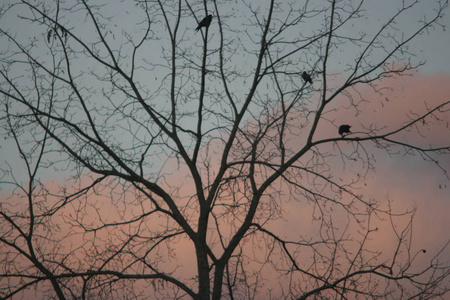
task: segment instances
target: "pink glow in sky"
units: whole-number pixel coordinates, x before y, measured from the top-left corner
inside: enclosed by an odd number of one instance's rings
[[[422,265],[431,260],[450,239],[450,178],[449,180],[450,155],[434,156],[440,162],[427,161],[417,152],[406,153],[401,146],[394,147],[392,156],[377,148],[373,142],[362,142],[374,164],[372,169],[356,158],[343,161],[346,154],[350,157],[359,143],[344,140],[317,146],[333,156],[328,162],[330,179],[344,185],[358,177],[355,190],[369,200],[376,199],[382,209],[392,208],[394,213],[415,212],[396,219],[396,227],[392,227],[385,215],[378,218],[374,214],[370,224],[359,224],[338,205],[326,203],[321,207],[297,191],[291,193],[282,182],[279,186],[281,192],[270,189],[258,216],[262,219],[274,210],[282,216],[263,225],[282,239],[320,241],[332,231],[323,232],[322,222],[333,221],[334,230],[331,234],[348,234],[349,253],[356,249],[364,226],[373,230],[367,245],[373,250],[382,252],[378,260],[388,260],[395,250],[398,233],[408,226],[409,216],[414,215],[410,253],[418,253],[417,262]],[[124,187],[113,179],[104,185],[100,185],[86,197],[77,198],[52,216],[52,222],[39,228],[41,234],[61,238],[60,242],[39,242],[43,252],[59,251],[64,254],[69,253],[67,261],[84,270],[101,265],[104,254],[113,253],[120,244],[139,232],[138,241],[127,249],[144,257],[155,233],[164,232],[166,227],[177,230],[176,224],[157,214],[153,214],[149,199],[134,191],[132,185]],[[370,88],[362,87],[357,92],[350,92],[352,100],[344,96],[337,98],[320,122],[314,140],[338,138],[337,127],[342,124],[351,124],[352,137],[366,137],[373,128],[380,129],[379,133],[388,132],[400,127],[413,118],[442,103],[450,100],[450,62],[447,57],[450,44],[448,33],[438,26],[421,44],[412,44],[418,51],[418,60],[428,60],[428,64],[418,71],[396,79],[388,78],[379,83],[377,92]],[[269,289],[276,294],[300,277],[280,275],[276,271],[288,265],[280,254],[278,264],[268,264],[266,259],[270,253],[277,255],[280,250],[259,233],[247,238],[242,249],[253,261],[242,266],[247,270],[251,281],[259,279],[264,287],[259,299],[269,299]],[[195,291],[196,261],[192,242],[180,235],[173,238],[173,243],[158,244],[148,258],[157,259],[157,267],[192,285]],[[187,169],[179,169],[174,157],[166,162],[163,176],[154,171],[155,181],[177,198],[177,203],[195,227],[199,206],[195,203],[196,191]],[[406,132],[391,137],[421,147],[450,145],[450,123],[447,105],[444,117],[429,116]],[[83,174],[80,186],[72,186],[61,174],[53,173],[50,168],[41,173],[46,188],[56,194],[64,192],[59,188],[68,183],[67,193],[92,182],[91,174]],[[0,204],[12,210],[26,211],[27,199],[9,195],[10,189],[1,187]],[[229,214],[219,225],[225,245],[235,231],[241,216]],[[1,147],[3,157],[0,168],[8,164],[15,166],[19,156],[12,142]],[[301,267],[307,268],[314,263],[312,248],[299,247],[295,255]],[[292,151],[298,150],[304,141],[303,136],[295,134],[295,127],[285,142]],[[208,149],[211,158],[205,164],[211,164],[211,174],[217,171],[221,144],[215,149]],[[207,237],[213,253],[220,256],[222,249],[219,235],[213,233]],[[369,11],[374,16],[384,17],[385,6],[391,1],[370,2],[374,7]],[[128,221],[148,213],[142,221],[125,224],[118,229],[102,225]],[[50,206],[63,199],[51,196],[38,198],[42,205]],[[339,55],[333,56],[336,80],[341,79]],[[448,246],[439,256],[440,261],[450,264],[450,250]],[[237,192],[236,201],[245,211],[247,198]],[[352,201],[351,197],[338,198],[339,191],[330,194],[343,203]],[[126,259],[116,263],[125,265],[135,258],[124,255]],[[17,178],[22,178],[25,168],[21,164]],[[264,270],[266,277],[257,279],[258,270]],[[151,289],[140,283],[136,283],[136,289]],[[415,21],[421,16],[419,11],[410,17]],[[225,206],[215,208],[214,213],[223,212]],[[359,101],[358,110],[353,107],[351,101]],[[320,80],[310,87],[319,90]],[[363,24],[369,28],[353,28],[349,30],[370,29],[371,24]],[[158,286],[162,294],[166,292],[165,285]],[[361,205],[357,207],[365,213],[367,206]],[[152,154],[156,161],[164,155]],[[446,18],[441,24],[450,24],[450,18]],[[314,185],[307,179],[298,182]],[[276,201],[266,200],[272,195]],[[217,225],[211,221],[211,229]],[[241,187],[240,193],[248,191]],[[327,262],[318,262],[322,267]]]

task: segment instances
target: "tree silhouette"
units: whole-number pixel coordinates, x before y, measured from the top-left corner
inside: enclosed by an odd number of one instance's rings
[[[412,247],[414,209],[399,212],[393,200],[361,193],[366,177],[375,176],[375,154],[418,154],[447,174],[441,160],[449,155],[450,145],[434,145],[431,139],[424,146],[402,134],[412,133],[416,138],[424,127],[448,125],[450,101],[445,100],[394,125],[358,119],[357,113],[368,108],[364,95],[368,88],[383,99],[383,83],[414,71],[421,64],[408,49],[410,42],[438,24],[447,6],[447,1],[426,2],[426,16],[415,26],[398,26],[413,10],[423,10],[421,1],[404,2],[368,32],[348,30],[356,26],[364,30],[366,3],[349,1],[297,1],[239,2],[232,6],[226,1],[129,1],[103,4],[96,1],[38,2],[25,0],[4,4],[1,10],[1,124],[5,142],[4,158],[0,210],[0,294],[1,298],[118,299],[191,299],[401,299],[442,297],[448,290],[450,268],[444,258],[448,250],[444,239],[441,250]],[[197,19],[211,11],[218,25],[197,36],[193,30]],[[337,136],[336,129],[344,120],[360,129],[350,137]],[[314,70],[315,86],[304,87],[304,70]],[[381,233],[394,239],[385,250],[375,244]]]

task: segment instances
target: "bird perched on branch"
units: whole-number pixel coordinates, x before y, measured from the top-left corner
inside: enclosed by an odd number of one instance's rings
[[[209,27],[209,26],[211,23],[213,16],[211,15],[207,15],[209,16],[206,16],[203,20],[198,23],[198,28],[197,26],[196,31],[200,30],[200,28],[205,27]]]
[[[304,71],[301,76],[302,76],[302,79],[306,82],[312,84],[312,79],[311,77],[308,73]]]
[[[350,130],[351,126],[349,125],[342,125],[340,126],[338,131],[341,136],[344,136],[344,134],[348,134],[352,132]]]

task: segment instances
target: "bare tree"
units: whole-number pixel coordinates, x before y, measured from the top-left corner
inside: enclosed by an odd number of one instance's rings
[[[450,153],[450,144],[438,145],[420,134],[424,127],[449,125],[449,99],[418,113],[405,106],[409,118],[386,124],[355,118],[369,107],[368,93],[378,96],[382,105],[389,104],[383,93],[386,81],[397,79],[421,67],[409,47],[411,42],[432,28],[438,27],[448,1],[428,1],[422,18],[412,23],[408,16],[425,8],[421,1],[398,1],[388,17],[371,19],[373,26],[364,26],[371,5],[363,1],[173,1],[30,1],[24,0],[5,3],[1,11],[1,125],[8,147],[15,146],[2,170],[0,213],[0,297],[19,298],[33,294],[48,298],[99,299],[185,298],[210,299],[427,299],[443,297],[449,289],[448,241],[432,253],[413,245],[413,220],[415,209],[397,211],[396,200],[370,196],[362,189],[369,176],[375,176],[375,155],[418,155],[434,164],[447,176],[446,166],[440,162]],[[375,245],[378,231],[394,239],[385,250]]]

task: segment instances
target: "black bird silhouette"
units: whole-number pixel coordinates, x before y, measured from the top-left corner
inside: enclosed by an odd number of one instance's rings
[[[352,127],[349,125],[342,125],[340,126],[338,131],[341,136],[344,136],[345,133],[351,133],[350,128]]]
[[[206,16],[203,20],[198,23],[198,28],[197,26],[196,31],[200,30],[200,28],[205,27],[209,27],[209,26],[211,23],[213,16],[211,15],[207,15],[209,16]]]
[[[304,81],[309,83],[312,84],[312,80],[310,75],[306,72],[304,71],[301,76],[302,76],[302,77]]]

